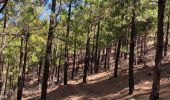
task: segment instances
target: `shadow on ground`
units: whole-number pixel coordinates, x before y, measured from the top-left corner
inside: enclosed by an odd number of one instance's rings
[[[153,69],[148,67],[143,67],[145,68],[140,68],[134,71],[135,83],[135,87],[134,94],[132,95],[128,95],[128,76],[126,72],[125,75],[121,76],[120,75],[116,78],[108,78],[104,80],[100,81],[97,81],[93,83],[90,83],[90,79],[87,84],[81,84],[83,83],[77,84],[71,84],[64,86],[62,85],[60,86],[55,90],[48,93],[48,100],[97,100],[95,99],[104,100],[118,100],[116,99],[123,100],[129,100],[130,98],[134,98],[138,100],[144,100],[144,99],[148,100],[149,95],[152,83],[153,75]],[[162,68],[162,74],[161,79],[163,79],[161,82],[160,97],[163,98],[167,98],[162,100],[165,100],[170,99],[170,82],[169,78],[170,74],[170,66],[169,68],[170,63],[165,63]],[[38,97],[34,98],[29,100],[38,100]]]

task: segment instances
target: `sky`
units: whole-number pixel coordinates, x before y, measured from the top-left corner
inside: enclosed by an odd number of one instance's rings
[[[47,16],[49,16],[51,11],[50,10],[49,6],[51,2],[51,0],[48,0],[48,1],[43,10],[42,11],[42,12],[39,17],[40,17],[41,20],[46,19]]]

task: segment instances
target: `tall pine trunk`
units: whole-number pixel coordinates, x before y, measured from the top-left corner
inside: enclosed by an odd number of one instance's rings
[[[87,38],[86,47],[85,59],[85,63],[83,73],[83,83],[86,83],[87,81],[87,73],[89,66],[89,57],[90,49],[89,51],[90,38],[90,29],[88,28]]]
[[[46,100],[47,92],[48,82],[49,70],[51,59],[52,48],[52,44],[54,29],[55,15],[56,0],[52,0],[51,11],[50,21],[49,28],[47,43],[45,57],[45,62],[43,74],[43,78],[41,90],[41,100]]]
[[[134,89],[134,75],[133,71],[134,63],[134,52],[135,46],[136,32],[136,25],[135,27],[136,24],[135,23],[136,19],[135,21],[136,16],[135,12],[136,4],[136,0],[133,0],[133,7],[134,5],[132,13],[134,15],[132,15],[131,30],[130,44],[130,48],[129,61],[129,94],[132,94]]]
[[[27,29],[26,32],[23,38],[21,35],[21,44],[20,57],[19,72],[18,81],[17,96],[17,100],[21,100],[22,99],[22,95],[24,86],[25,77],[25,73],[27,60],[27,51],[28,45],[29,33]],[[25,41],[25,45],[24,47],[24,43]]]
[[[67,31],[66,36],[65,49],[65,53],[64,66],[64,85],[67,85],[67,75],[68,77],[67,72],[69,64],[69,60],[68,49],[68,41],[67,41],[69,36],[70,28],[70,24],[71,10],[71,6],[72,0],[69,0],[69,6],[67,20]]]
[[[157,100],[159,97],[160,80],[161,70],[161,62],[163,54],[163,41],[164,33],[163,29],[164,25],[164,19],[165,3],[167,1],[163,0],[159,0],[158,3],[158,19],[157,32],[157,36],[156,51],[155,62],[154,73],[154,77],[153,81],[152,88],[150,95],[150,100]]]
[[[73,65],[71,78],[72,80],[74,77],[75,70],[76,60],[76,39],[74,41],[74,52],[73,57],[74,55],[73,61]],[[75,38],[77,37],[73,37]]]
[[[98,59],[100,57],[97,57],[101,55],[98,55],[99,49],[98,51],[99,39],[100,25],[100,20],[98,23],[96,37],[96,41],[95,54],[95,59],[94,72],[97,73],[98,73],[99,67],[98,62],[99,64]]]

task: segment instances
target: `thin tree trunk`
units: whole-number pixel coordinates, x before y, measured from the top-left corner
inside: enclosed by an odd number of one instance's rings
[[[100,25],[100,20],[98,23],[96,37],[96,42],[95,55],[95,59],[94,72],[97,73],[98,73],[98,67],[99,69],[98,60],[98,55],[99,57],[98,52],[99,39]]]
[[[140,53],[140,60],[143,60],[144,54],[144,36],[141,36],[141,40]]]
[[[86,77],[87,79],[87,73],[89,66],[89,51],[90,37],[90,29],[88,29],[87,37],[86,48],[85,59],[85,63],[83,73],[83,83],[86,83],[87,81]]]
[[[27,60],[27,50],[28,44],[29,34],[28,29],[24,36],[25,38],[25,42],[22,36],[21,37],[21,44],[20,59],[19,70],[18,83],[17,98],[17,100],[21,100],[22,99],[22,95],[24,86],[25,77],[25,73]],[[25,48],[24,45],[24,41],[25,43]]]
[[[90,74],[93,74],[93,70],[94,70],[93,64],[95,60],[94,57],[95,45],[95,33],[94,31],[93,42],[92,54],[91,52],[92,55],[92,58],[90,66]]]
[[[111,43],[108,48],[107,61],[107,69],[109,69],[110,65],[110,55],[112,47]]]
[[[68,41],[66,41],[65,44],[65,58],[64,63],[65,61],[64,66],[64,85],[67,85],[67,75],[68,77],[67,72],[69,64],[69,60],[68,49]],[[72,0],[69,0],[69,7],[68,12],[67,23],[67,27],[66,40],[68,40],[70,29],[70,25],[71,11],[71,6]]]
[[[97,60],[98,72],[101,68],[100,61],[101,56],[100,58],[101,49],[99,47],[98,52],[98,56]]]
[[[119,60],[120,54],[121,43],[121,39],[120,37],[118,41],[117,52],[115,62],[114,77],[117,77],[117,73]]]
[[[144,57],[146,55],[147,51],[147,33],[145,33],[144,38]]]
[[[104,69],[108,68],[107,67],[107,63],[108,53],[108,47],[106,47],[106,51],[104,63]]]
[[[98,23],[96,37],[96,43],[95,54],[95,58],[94,71],[96,73],[98,73],[99,69],[97,68],[99,67],[98,62],[98,55],[99,57],[98,52],[99,41],[100,27],[100,20]]]
[[[73,65],[71,78],[72,80],[74,77],[75,70],[76,58],[76,40],[73,41],[75,41],[74,46],[74,52],[73,57],[74,55],[73,61]],[[76,38],[76,37],[75,36],[75,38]]]
[[[41,77],[41,71],[43,63],[41,62],[43,62],[43,58],[41,56],[40,58],[39,63],[38,74],[37,72],[38,76],[38,85],[40,83]]]
[[[154,77],[153,81],[152,88],[150,95],[150,100],[157,100],[159,97],[160,80],[161,70],[161,62],[163,54],[163,41],[164,33],[163,29],[164,25],[164,18],[165,4],[166,0],[159,0],[158,3],[158,19],[157,34],[157,40],[156,49],[155,64],[154,73]]]
[[[7,21],[7,13],[6,15],[7,10],[5,10],[4,17],[3,30],[3,32],[5,32]]]
[[[170,15],[168,18],[167,27],[166,35],[165,39],[166,37],[165,41],[164,52],[164,56],[167,56],[168,43],[169,30],[170,24]]]
[[[61,51],[60,53],[59,64],[57,72],[57,84],[59,84],[60,76],[61,63],[62,53]],[[62,50],[62,45],[61,48]]]

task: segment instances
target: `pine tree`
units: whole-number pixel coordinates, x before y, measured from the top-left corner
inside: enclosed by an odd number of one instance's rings
[[[50,21],[49,28],[47,43],[45,57],[44,72],[43,70],[44,74],[43,72],[43,78],[41,92],[41,100],[46,100],[47,94],[48,80],[49,72],[49,68],[51,64],[50,65],[51,60],[52,48],[52,43],[54,30],[55,14],[56,0],[52,0],[51,11]]]
[[[154,73],[154,77],[153,81],[152,88],[150,95],[150,100],[157,100],[159,97],[160,80],[161,70],[161,62],[163,55],[163,45],[164,29],[163,31],[164,23],[164,18],[165,4],[166,0],[159,0],[158,3],[158,17],[157,32],[157,36],[156,51],[155,62]]]

